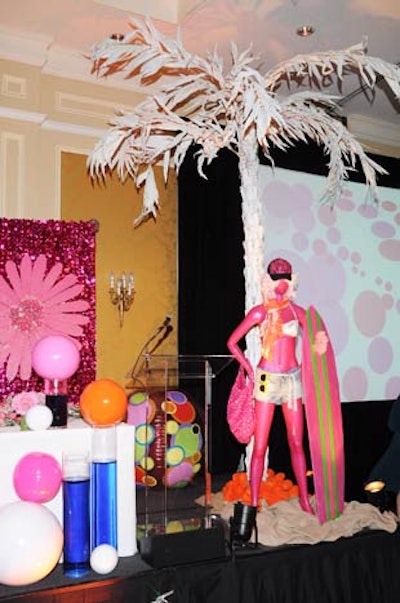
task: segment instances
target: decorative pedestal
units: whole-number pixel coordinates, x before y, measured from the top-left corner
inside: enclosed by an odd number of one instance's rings
[[[62,453],[86,450],[90,453],[93,429],[82,419],[70,420],[67,428],[54,428],[43,431],[22,431],[17,427],[9,427],[0,429],[0,505],[19,500],[13,485],[13,475],[14,467],[22,457],[29,453],[36,452],[44,452],[52,455],[62,465]],[[136,528],[136,505],[134,445],[135,437],[135,427],[122,423],[117,426],[117,498],[118,520],[118,555],[122,557],[134,555],[137,551]],[[45,505],[55,514],[61,525],[63,525],[62,489],[57,495]]]

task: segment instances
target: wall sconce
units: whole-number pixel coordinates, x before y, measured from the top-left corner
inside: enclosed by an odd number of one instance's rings
[[[134,287],[134,278],[131,272],[128,276],[123,272],[120,277],[116,278],[112,272],[110,276],[109,289],[111,303],[117,306],[119,313],[120,327],[122,327],[124,319],[124,313],[128,311],[132,304],[135,290]]]

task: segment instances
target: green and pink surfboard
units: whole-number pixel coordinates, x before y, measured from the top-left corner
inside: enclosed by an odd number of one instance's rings
[[[302,358],[302,372],[304,403],[309,439],[310,453],[313,473],[316,511],[320,524],[339,516],[344,511],[344,478],[345,477],[343,431],[340,394],[334,354],[330,341],[326,353],[318,355],[313,348],[316,332],[323,331],[328,332],[318,312],[311,306],[306,312],[306,323],[303,333]]]

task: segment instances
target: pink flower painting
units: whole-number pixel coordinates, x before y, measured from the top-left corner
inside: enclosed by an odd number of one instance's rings
[[[77,276],[71,273],[63,275],[63,265],[58,261],[47,272],[47,257],[43,254],[38,255],[36,259],[32,259],[30,255],[24,254],[18,268],[15,262],[10,260],[5,263],[5,272],[7,280],[0,275],[0,364],[6,364],[6,377],[10,381],[18,376],[23,380],[28,380],[32,375],[31,352],[36,342],[44,336],[53,335],[64,335],[75,339],[83,334],[82,326],[88,323],[89,317],[83,314],[89,307],[88,302],[82,299],[75,299],[83,292],[83,285],[79,284]]]

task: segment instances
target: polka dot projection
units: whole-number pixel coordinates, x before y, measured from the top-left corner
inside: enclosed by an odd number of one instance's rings
[[[291,262],[299,279],[297,300],[300,305],[314,305],[326,323],[334,347],[342,401],[396,399],[400,391],[400,351],[396,336],[400,312],[400,282],[398,278],[398,267],[400,260],[400,241],[399,232],[400,216],[397,189],[385,188],[380,189],[380,204],[374,204],[365,198],[364,184],[346,182],[334,207],[319,201],[326,182],[322,177],[294,171],[277,169],[272,172],[263,166],[260,170],[265,230],[265,262],[274,257],[283,256]]]
[[[128,409],[127,422],[136,426],[136,444],[135,448],[136,462],[136,482],[138,486],[162,487],[177,488],[186,486],[200,470],[203,453],[203,436],[196,407],[184,392],[171,390],[167,392],[155,390],[148,393],[143,391],[133,392],[128,399]]]
[[[80,339],[80,364],[76,373],[69,379],[68,386],[69,402],[77,405],[83,388],[95,378],[96,368],[95,341],[95,245],[96,225],[92,222],[69,222],[57,220],[4,219],[0,220],[0,277],[5,278],[5,264],[9,259],[19,265],[23,256],[27,253],[33,262],[41,254],[45,255],[49,267],[57,263],[62,263],[61,278],[72,274],[77,277],[77,282],[84,287],[79,299],[87,301],[90,307],[84,312],[89,320],[84,326],[84,331]],[[5,366],[0,364],[0,388],[3,399],[22,391],[43,391],[43,379],[34,373],[28,380],[23,380],[18,376],[11,381],[6,378]]]

